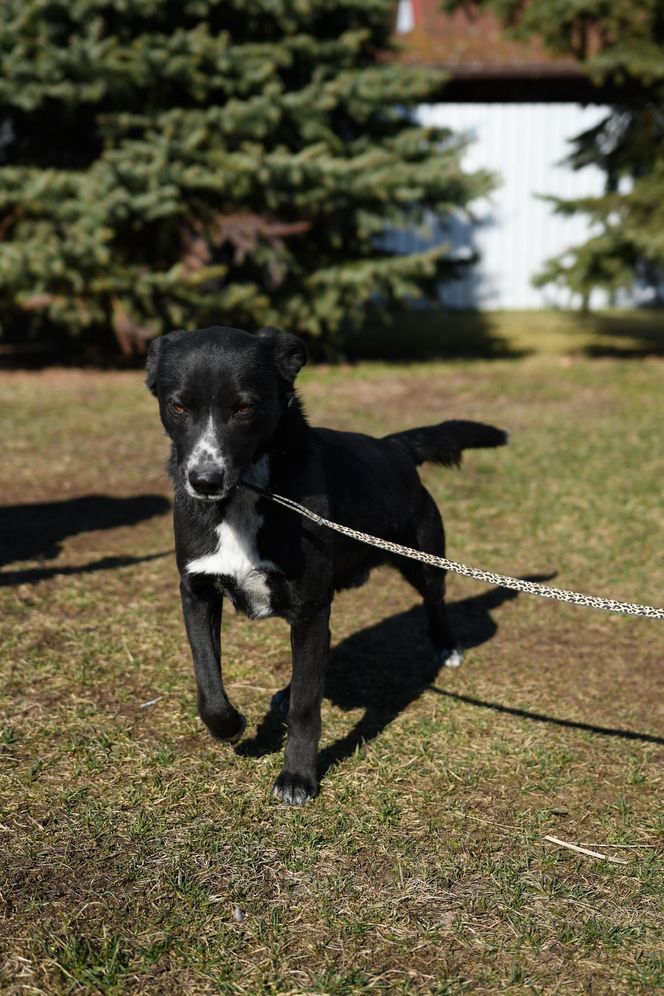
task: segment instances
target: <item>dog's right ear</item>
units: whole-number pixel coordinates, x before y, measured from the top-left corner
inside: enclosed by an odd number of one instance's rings
[[[180,335],[185,334],[184,330],[175,330],[160,336],[151,341],[148,348],[146,364],[146,384],[148,388],[155,397],[158,396],[158,371],[161,358],[169,340]]]
[[[151,341],[148,348],[146,366],[146,373],[145,384],[154,396],[158,396],[158,376],[157,376],[159,361],[162,350],[164,338],[160,336]]]

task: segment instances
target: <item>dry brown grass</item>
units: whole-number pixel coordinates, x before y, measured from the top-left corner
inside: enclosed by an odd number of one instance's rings
[[[224,623],[226,675],[231,693],[251,719],[247,737],[237,752],[209,741],[195,714],[193,685],[177,599],[170,521],[156,502],[134,507],[138,521],[104,529],[109,510],[54,514],[27,504],[66,502],[83,495],[166,496],[165,443],[153,405],[138,375],[55,372],[0,377],[4,421],[3,503],[26,507],[6,515],[11,556],[0,572],[3,611],[0,859],[2,992],[15,993],[82,991],[107,993],[650,992],[664,985],[662,896],[663,627],[483,588],[466,579],[449,579],[450,602],[469,651],[464,666],[425,687],[418,675],[428,649],[415,596],[394,573],[378,572],[364,590],[344,593],[336,603],[322,747],[328,768],[319,799],[301,812],[281,807],[268,797],[280,761],[276,733],[255,739],[270,695],[288,676],[287,632],[279,620],[251,623],[228,612]],[[505,452],[471,453],[461,474],[426,468],[425,477],[446,515],[451,556],[476,565],[528,576],[557,573],[555,584],[637,600],[662,602],[662,363],[533,356],[523,359],[394,368],[379,365],[308,371],[301,390],[315,422],[378,432],[445,417],[483,418],[512,429],[512,445]],[[581,845],[624,845],[625,867],[591,860],[542,841],[547,832]],[[14,550],[20,521],[34,534],[29,558]]]

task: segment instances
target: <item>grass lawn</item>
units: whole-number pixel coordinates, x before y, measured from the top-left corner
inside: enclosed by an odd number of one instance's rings
[[[462,669],[442,671],[432,686],[419,678],[429,651],[417,598],[394,571],[378,570],[365,588],[338,597],[333,615],[333,651],[323,712],[321,795],[303,810],[285,808],[268,796],[281,762],[280,733],[263,723],[268,699],[288,679],[288,629],[279,619],[252,623],[226,610],[224,641],[226,687],[250,721],[244,741],[235,749],[212,742],[196,716],[194,684],[179,608],[165,473],[166,441],[140,374],[55,371],[0,375],[3,420],[0,711],[0,990],[4,993],[451,993],[464,992],[649,993],[664,987],[663,909],[664,626],[552,602],[450,577],[448,599],[468,654]],[[310,369],[300,387],[313,422],[377,433],[451,417],[483,419],[512,430],[510,448],[469,454],[461,472],[425,467],[423,476],[445,514],[451,557],[481,567],[628,600],[663,604],[664,361],[571,353],[520,332],[502,358]],[[548,834],[624,859],[621,865],[575,854],[543,839]]]

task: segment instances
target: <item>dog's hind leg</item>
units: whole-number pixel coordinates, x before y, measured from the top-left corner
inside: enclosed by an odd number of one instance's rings
[[[290,684],[274,694],[270,702],[270,711],[276,716],[285,719],[288,713],[290,702]]]
[[[445,598],[446,573],[441,569],[402,557],[396,557],[393,562],[405,578],[422,596],[429,626],[429,632],[434,648],[434,663],[439,666],[459,667],[463,660],[463,654],[457,645],[457,641],[450,624]],[[445,557],[445,533],[440,513],[432,497],[423,486],[421,506],[415,526],[411,545],[419,550]]]

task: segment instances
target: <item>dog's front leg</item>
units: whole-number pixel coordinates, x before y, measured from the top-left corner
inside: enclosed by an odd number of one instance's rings
[[[292,675],[288,716],[288,736],[283,768],[274,785],[273,794],[284,802],[290,804],[302,805],[315,796],[318,789],[316,771],[317,751],[321,728],[321,702],[325,670],[328,658],[330,641],[329,621],[330,609],[329,605],[308,616],[296,619],[291,623]]]
[[[244,718],[229,702],[224,689],[221,672],[221,630],[222,597],[208,578],[182,577],[180,586],[185,625],[192,653],[198,696],[198,713],[212,735],[216,738],[232,742],[240,736],[246,725]]]

